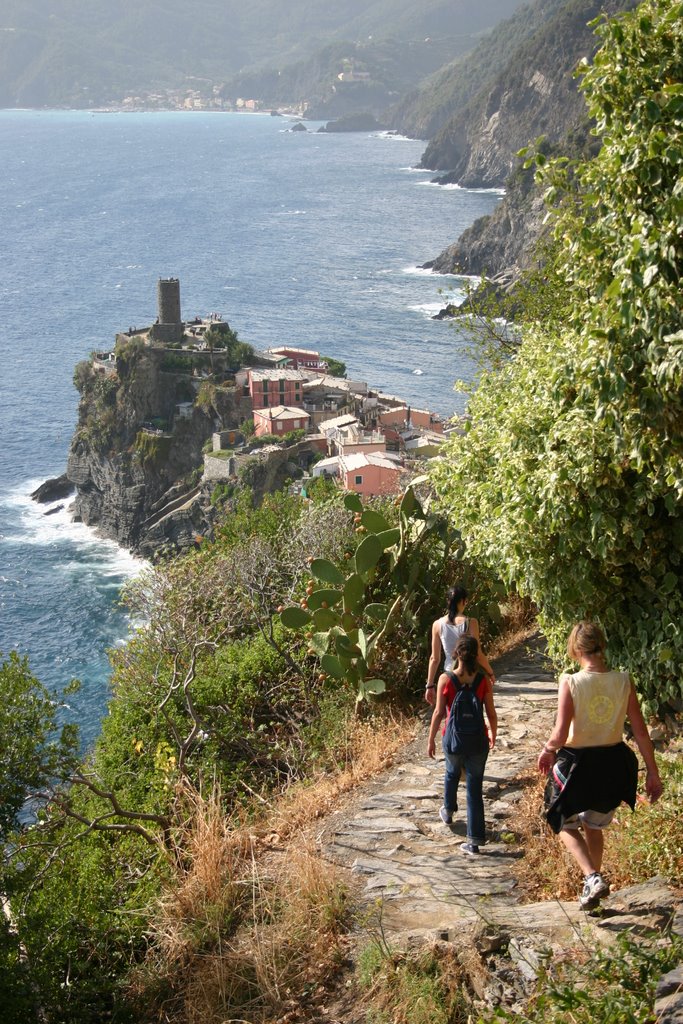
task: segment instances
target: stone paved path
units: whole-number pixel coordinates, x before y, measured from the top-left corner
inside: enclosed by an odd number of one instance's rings
[[[514,780],[522,771],[535,769],[535,759],[553,721],[557,694],[556,678],[544,656],[540,639],[535,637],[497,668],[499,674],[494,694],[499,721],[498,742],[487,763],[484,786],[486,820],[490,838],[480,857],[467,857],[458,848],[466,837],[464,783],[459,788],[460,809],[451,827],[443,824],[437,814],[442,802],[444,765],[442,755],[435,763],[426,756],[427,723],[393,769],[358,792],[350,805],[329,817],[321,840],[325,856],[360,876],[368,905],[381,900],[383,929],[389,939],[411,937],[453,939],[466,922],[482,921],[521,932],[544,933],[548,938],[563,939],[585,921],[576,902],[519,905],[513,867],[521,852],[514,843],[502,840],[507,828],[514,828],[514,809],[522,791]]]

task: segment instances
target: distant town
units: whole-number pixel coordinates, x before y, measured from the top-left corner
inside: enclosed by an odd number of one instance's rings
[[[322,476],[335,479],[341,488],[367,496],[399,492],[415,469],[416,461],[436,456],[444,441],[444,421],[437,413],[409,406],[404,399],[371,389],[366,382],[329,374],[329,361],[318,352],[287,344],[260,351],[250,349],[249,365],[232,366],[216,339],[230,328],[218,313],[184,323],[181,318],[179,281],[175,278],[158,281],[158,316],[154,325],[117,334],[117,351],[135,339],[152,348],[166,350],[169,371],[185,376],[191,390],[198,394],[206,381],[234,395],[235,425],[225,430],[217,423],[209,451],[204,454],[203,480],[215,483],[235,481],[246,459],[267,459],[271,453],[280,452],[283,442],[305,442],[299,454],[304,475],[295,482],[296,490],[305,493],[308,482]],[[117,375],[117,352],[94,352],[92,370],[107,377]],[[191,416],[197,399],[189,399],[176,405],[173,421]],[[142,430],[157,436],[173,433],[173,423],[146,423]]]
[[[111,104],[111,108],[127,110],[182,110],[255,112],[260,111],[294,115],[300,117],[305,115],[308,103],[287,107],[280,107],[275,111],[259,99],[238,97],[227,97],[223,95],[224,86],[219,84],[202,88],[168,89],[132,93],[123,97],[120,102]]]

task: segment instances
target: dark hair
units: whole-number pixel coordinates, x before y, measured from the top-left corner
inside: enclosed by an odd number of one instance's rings
[[[447,598],[447,614],[449,622],[453,622],[455,617],[458,613],[458,605],[468,597],[468,592],[463,586],[455,586],[448,591]]]
[[[479,646],[477,639],[470,634],[464,634],[457,642],[454,649],[454,657],[459,660],[468,674],[472,674],[475,672],[478,660]]]

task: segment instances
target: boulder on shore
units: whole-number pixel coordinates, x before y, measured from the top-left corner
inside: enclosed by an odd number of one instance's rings
[[[49,479],[42,484],[30,495],[33,500],[40,503],[50,503],[70,496],[75,490],[75,485],[64,473],[58,477]]]

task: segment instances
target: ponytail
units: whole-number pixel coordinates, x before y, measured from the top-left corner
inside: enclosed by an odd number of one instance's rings
[[[447,615],[448,621],[452,624],[458,612],[458,606],[462,601],[467,599],[468,593],[464,587],[460,586],[455,586],[448,591],[447,598]]]

